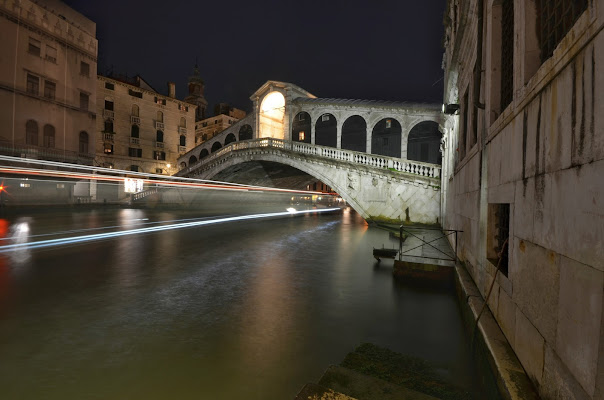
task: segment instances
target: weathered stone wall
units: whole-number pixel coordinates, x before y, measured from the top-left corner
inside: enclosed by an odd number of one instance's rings
[[[484,297],[497,267],[489,259],[489,243],[497,233],[492,224],[494,217],[490,207],[497,204],[509,204],[509,271],[507,276],[499,273],[489,303],[490,309],[539,393],[545,399],[604,399],[604,295],[604,73],[603,0],[588,1],[588,7],[548,60],[535,63],[531,40],[535,26],[535,1],[515,2],[514,94],[511,104],[501,111],[497,103],[501,38],[497,26],[499,2],[485,1],[483,64],[485,72],[481,77],[480,98],[472,99],[478,21],[471,12],[465,21],[450,21],[446,58],[446,101],[459,104],[459,93],[470,92],[467,114],[463,110],[446,123],[443,213],[445,228],[465,230],[458,244],[460,256]],[[472,131],[474,111],[477,115],[478,142],[462,140],[464,127]],[[461,9],[476,10],[477,0],[450,2],[449,14],[455,4]],[[484,109],[472,106],[483,103]]]

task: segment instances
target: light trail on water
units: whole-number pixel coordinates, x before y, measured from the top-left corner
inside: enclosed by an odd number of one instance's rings
[[[297,211],[293,209],[283,212],[255,214],[239,216],[218,218],[210,220],[187,222],[150,227],[131,229],[123,231],[111,232],[62,238],[43,240],[31,242],[22,242],[0,246],[0,253],[6,253],[18,250],[29,250],[77,244],[106,239],[111,239],[131,235],[159,232],[169,230],[197,227],[207,225],[230,222],[239,221],[280,217],[291,215],[308,214],[340,211],[340,208],[328,208],[324,209],[318,209]]]

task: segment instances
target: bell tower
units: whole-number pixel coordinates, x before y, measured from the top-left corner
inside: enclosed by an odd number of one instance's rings
[[[189,103],[197,106],[195,118],[197,121],[205,119],[206,115],[206,110],[208,103],[204,96],[204,81],[201,79],[197,63],[196,62],[193,75],[189,77],[188,84],[188,96],[184,100]]]

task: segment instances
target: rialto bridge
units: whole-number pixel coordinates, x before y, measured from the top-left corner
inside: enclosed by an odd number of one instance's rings
[[[284,82],[268,81],[251,96],[254,111],[210,140],[199,145],[179,158],[180,171],[177,175],[209,179],[230,166],[251,161],[269,161],[289,165],[313,176],[330,186],[367,220],[409,220],[413,222],[434,223],[440,219],[440,146],[445,117],[437,105],[386,102],[380,101],[318,98],[298,86]]]

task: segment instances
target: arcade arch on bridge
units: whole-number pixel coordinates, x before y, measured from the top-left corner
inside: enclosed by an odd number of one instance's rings
[[[367,124],[364,118],[358,115],[354,115],[346,119],[342,126],[341,147],[343,149],[362,152],[366,152],[367,142]]]
[[[320,116],[317,120],[315,126],[315,144],[325,146],[333,147],[337,147],[337,121],[334,115],[329,113],[325,113]]]
[[[306,112],[299,112],[294,118],[292,125],[292,140],[298,142],[311,143],[311,126],[312,128],[311,118],[310,114]]]
[[[284,139],[284,128],[285,106],[285,98],[281,92],[277,91],[272,91],[263,98],[260,108],[259,117],[259,123],[260,129],[259,136],[260,138],[269,137],[280,139]]]
[[[218,141],[217,141],[213,143],[211,149],[211,153],[213,153],[217,151],[222,148],[222,144]]]
[[[441,164],[442,159],[442,155],[440,151],[440,142],[443,134],[440,132],[438,123],[431,121],[423,121],[414,126],[409,133],[408,140],[407,155],[407,159],[417,161],[436,164]]]
[[[385,118],[376,123],[372,132],[372,154],[401,158],[401,139],[402,129],[400,124],[395,118]]]

